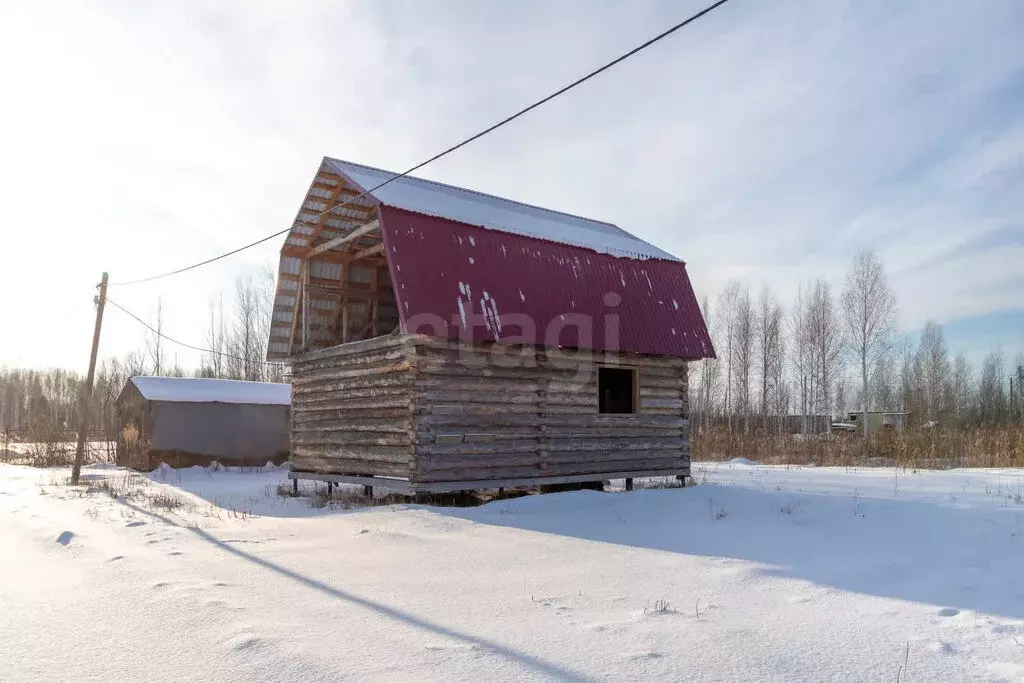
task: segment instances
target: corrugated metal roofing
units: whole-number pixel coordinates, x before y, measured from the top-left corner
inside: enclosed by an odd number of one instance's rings
[[[478,192],[413,177],[406,176],[393,181],[381,188],[373,191],[372,196],[384,205],[504,232],[588,248],[597,252],[638,259],[654,258],[676,261],[675,257],[611,224],[542,208]],[[325,158],[324,163],[353,182],[363,191],[368,191],[397,174],[391,172],[336,159]]]
[[[181,378],[146,376],[138,376],[130,379],[145,399],[152,401],[170,402],[250,404],[251,405],[291,405],[291,386],[288,384],[200,378]]]
[[[381,229],[405,331],[480,342],[498,340],[536,344],[696,358],[714,357],[714,350],[684,264],[677,260],[657,259],[637,260],[495,230],[384,205],[380,207]]]

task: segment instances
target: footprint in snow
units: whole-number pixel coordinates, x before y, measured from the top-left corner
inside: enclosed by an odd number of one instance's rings
[[[158,582],[152,585],[153,590],[162,590],[170,587],[172,585],[168,582]]]
[[[121,555],[117,555],[109,559],[108,562],[114,562],[119,561],[125,559],[125,556]]]
[[[938,615],[942,617],[950,617],[957,616],[960,612],[960,610],[952,607],[949,607],[938,610]]]
[[[144,521],[139,520],[137,521],[128,522],[124,527],[129,528],[141,526],[145,525],[147,523]]]
[[[56,538],[56,542],[61,544],[65,546],[69,545],[71,541],[74,536],[73,532],[69,531],[64,531]]]
[[[167,553],[168,556],[180,556],[184,554],[180,551],[175,550]]]

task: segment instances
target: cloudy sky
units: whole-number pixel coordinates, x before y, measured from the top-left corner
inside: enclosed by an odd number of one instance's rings
[[[989,0],[977,4],[926,0],[733,0],[710,16],[536,112],[420,172],[425,177],[617,223],[688,262],[698,295],[714,295],[729,277],[772,287],[787,301],[801,281],[825,276],[838,288],[854,251],[874,247],[887,265],[900,302],[902,328],[912,332],[930,317],[946,325],[951,347],[978,357],[998,343],[1011,355],[1024,347],[1024,2]],[[4,2],[0,10],[0,267],[6,334],[0,335],[0,365],[85,367],[91,331],[93,286],[105,269],[114,281],[147,276],[203,259],[289,226],[324,154],[400,171],[555,89],[696,11],[705,2],[485,1],[236,2],[69,2]],[[139,287],[111,288],[111,298],[147,318],[163,300],[165,330],[176,338],[202,345],[209,301],[241,275],[275,262],[276,241],[208,267]],[[143,343],[139,325],[112,309],[105,320],[102,355],[121,354]],[[178,352],[182,364],[197,360],[192,352]]]

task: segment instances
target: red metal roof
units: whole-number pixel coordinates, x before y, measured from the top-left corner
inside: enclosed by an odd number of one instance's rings
[[[409,332],[481,342],[499,340],[536,344],[695,358],[714,357],[714,350],[683,262],[657,258],[627,258],[572,245],[485,228],[389,206],[384,202],[379,206],[382,233],[403,326]]]

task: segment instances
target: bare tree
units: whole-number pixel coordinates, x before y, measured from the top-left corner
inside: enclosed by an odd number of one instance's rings
[[[847,412],[849,400],[849,380],[845,375],[841,375],[835,383],[834,396],[834,405],[831,413],[841,419]]]
[[[869,377],[870,385],[869,394],[869,407],[875,410],[895,410],[899,407],[898,394],[896,386],[897,373],[891,348],[887,352],[877,354]]]
[[[797,293],[790,320],[790,337],[792,341],[793,351],[792,355],[795,391],[799,397],[800,411],[802,418],[801,430],[805,435],[808,430],[808,416],[810,407],[811,381],[813,362],[810,346],[810,325],[807,300],[802,284]]]
[[[235,283],[234,318],[231,333],[227,345],[229,355],[226,359],[227,373],[230,378],[254,381],[261,379],[263,341],[259,329],[259,313],[257,291],[251,277],[238,276]]]
[[[719,359],[705,358],[700,362],[697,398],[696,412],[705,429],[710,426],[719,382],[720,370]],[[711,304],[706,296],[702,303],[704,318],[709,330],[713,330],[717,327],[713,324]]]
[[[984,425],[1000,424],[1005,418],[1007,411],[1007,398],[1003,381],[1005,366],[1005,358],[1001,348],[998,348],[988,354],[983,363],[979,380],[978,397],[979,418]]]
[[[760,380],[761,418],[766,425],[769,414],[777,408],[780,389],[782,362],[782,333],[783,315],[781,306],[772,292],[766,286],[759,297],[755,327],[757,347],[757,368]]]
[[[718,322],[719,336],[724,340],[725,360],[724,372],[726,381],[724,396],[724,410],[727,418],[728,430],[732,432],[733,402],[732,384],[736,334],[736,311],[740,294],[740,284],[735,281],[730,281],[719,295],[718,302]]]
[[[150,323],[154,330],[147,332],[146,341],[146,347],[153,369],[153,374],[159,376],[162,374],[165,365],[162,326],[163,321],[162,306],[162,298],[158,298],[157,303],[155,323]]]
[[[882,264],[873,251],[861,250],[855,257],[841,297],[841,306],[846,329],[846,345],[859,364],[861,376],[861,397],[864,436],[868,435],[868,412],[871,402],[869,379],[869,367],[877,363],[879,359],[888,349],[896,321],[896,299],[890,287]]]
[[[947,407],[946,392],[949,382],[950,366],[948,353],[941,327],[933,321],[928,320],[923,328],[918,351],[918,365],[921,400],[925,418],[930,421],[938,421],[943,418]]]
[[[735,342],[733,346],[733,356],[730,360],[730,365],[735,373],[735,380],[738,406],[743,417],[744,431],[749,431],[751,407],[751,376],[755,358],[755,318],[753,305],[749,289],[745,285],[738,289],[735,310]]]
[[[812,360],[812,393],[816,414],[823,415],[831,413],[831,397],[833,385],[838,370],[842,344],[841,328],[835,311],[830,284],[826,281],[817,279],[812,290],[807,309],[807,331],[809,335],[808,343]]]
[[[957,428],[961,427],[966,419],[970,409],[971,377],[971,369],[965,354],[961,352],[954,359],[950,390],[951,406],[954,423]]]
[[[211,299],[209,306],[209,327],[207,333],[206,343],[209,350],[204,359],[207,371],[202,374],[216,378],[223,378],[225,373],[224,364],[224,357],[226,342],[226,334],[224,325],[223,302],[223,295],[218,295],[217,300]]]

